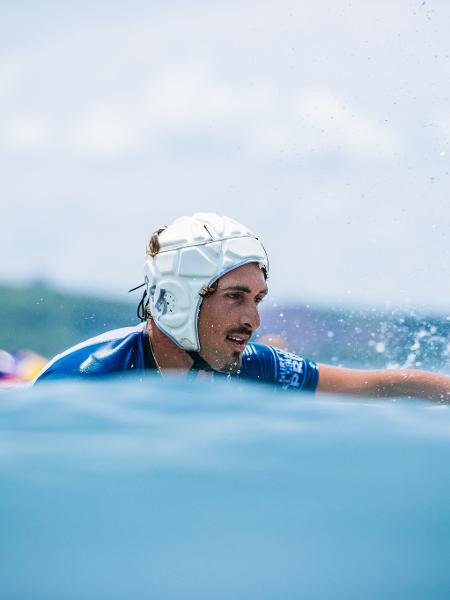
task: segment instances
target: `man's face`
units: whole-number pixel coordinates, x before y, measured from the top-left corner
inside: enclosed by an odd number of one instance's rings
[[[215,370],[223,372],[236,372],[242,365],[242,354],[251,336],[260,327],[260,321],[258,305],[267,293],[267,286],[263,272],[255,262],[241,266],[220,278],[217,289],[202,301],[199,318],[199,326],[200,354],[211,366]]]

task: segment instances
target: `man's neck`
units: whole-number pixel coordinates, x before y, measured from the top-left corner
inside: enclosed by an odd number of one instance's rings
[[[152,319],[149,319],[147,323],[147,330],[150,341],[151,350],[160,371],[174,370],[181,371],[189,371],[192,366],[193,362],[188,353],[179,347],[155,325]]]

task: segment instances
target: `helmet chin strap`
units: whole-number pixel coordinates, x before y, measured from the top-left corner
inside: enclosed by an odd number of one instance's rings
[[[190,370],[193,371],[203,370],[206,371],[213,371],[213,368],[200,356],[199,352],[195,351],[186,351],[193,361],[193,364]]]

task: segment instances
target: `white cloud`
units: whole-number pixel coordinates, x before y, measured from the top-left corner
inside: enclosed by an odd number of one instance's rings
[[[18,88],[20,84],[20,78],[22,71],[22,64],[19,56],[15,54],[7,54],[9,55],[0,56],[0,100],[4,100]]]
[[[269,156],[302,157],[306,155],[318,157],[332,153],[341,157],[361,160],[390,159],[402,148],[402,142],[399,135],[375,117],[367,114],[347,100],[340,99],[338,93],[333,91],[320,93],[305,91],[293,94],[293,99],[287,94],[278,96],[271,106],[266,106],[264,112],[249,112],[248,128],[250,133],[250,142],[255,153]]]
[[[401,146],[398,136],[378,119],[366,113],[361,109],[352,105],[351,101],[340,98],[334,93],[311,93],[304,93],[297,98],[295,105],[296,112],[302,120],[305,129],[310,131],[310,138],[316,140],[315,145],[317,149],[340,151],[356,157],[366,156],[371,158],[393,155]]]
[[[442,114],[438,121],[438,129],[441,140],[447,147],[450,141],[450,114]]]
[[[307,154],[318,156],[332,152],[347,157],[390,158],[401,145],[399,139],[377,116],[348,105],[355,104],[350,95],[345,101],[339,99],[344,93],[339,89],[317,94],[307,81],[297,86],[292,82],[280,84],[279,78],[263,73],[249,81],[236,77],[236,69],[218,68],[218,56],[213,54],[206,58],[190,52],[173,56],[158,53],[158,46],[163,48],[163,40],[156,32],[151,41],[140,27],[102,29],[98,25],[96,35],[85,25],[81,32],[72,31],[65,36],[57,35],[40,50],[40,56],[27,52],[6,63],[4,69],[10,95],[15,88],[15,100],[4,106],[4,115],[11,123],[3,134],[8,146],[24,150],[51,142],[45,125],[28,117],[19,122],[14,115],[17,103],[25,113],[32,113],[39,106],[57,121],[52,141],[56,150],[73,149],[91,159],[97,157],[120,159],[146,146],[156,150],[161,137],[171,138],[171,148],[179,142],[187,149],[199,139],[210,140],[217,146],[230,142],[251,157],[278,158],[280,154],[293,158]],[[129,68],[136,56],[116,56],[116,46],[109,37],[120,36],[122,47],[139,49],[137,67]],[[105,47],[111,47],[111,63],[106,65]],[[79,37],[84,39],[82,53],[78,52]],[[0,92],[2,70],[0,65]]]
[[[0,143],[12,150],[19,151],[41,150],[49,147],[52,136],[52,129],[50,121],[46,116],[38,114],[28,113],[23,114],[14,114],[9,116],[7,122],[0,133]]]
[[[171,136],[176,141],[178,136],[193,135],[193,141],[200,136],[222,143],[231,138],[250,154],[275,157],[281,154],[296,157],[314,152],[316,157],[331,152],[358,159],[390,159],[401,147],[400,138],[385,124],[339,97],[336,92],[321,93],[305,92],[292,94],[281,93],[267,83],[251,87],[216,78],[211,67],[190,62],[185,64],[173,65],[165,72],[156,76],[132,94],[104,100],[83,113],[70,126],[69,143],[73,143],[80,152],[86,151],[89,155],[119,157],[137,150],[144,144],[157,146],[160,136]]]
[[[139,146],[140,138],[139,116],[134,113],[130,105],[115,103],[110,101],[96,106],[80,115],[68,128],[67,139],[68,144],[80,152],[95,157],[120,157]]]
[[[377,115],[360,109],[345,84],[326,93],[317,93],[317,73],[331,80],[335,69],[324,48],[316,43],[310,27],[320,27],[325,33],[336,29],[332,20],[323,19],[322,9],[303,8],[300,20],[292,5],[282,21],[273,18],[278,12],[272,2],[262,2],[256,16],[250,2],[230,8],[192,4],[189,12],[177,14],[162,8],[122,22],[111,14],[107,21],[79,22],[42,39],[41,43],[0,64],[0,95],[4,78],[3,89],[16,98],[2,109],[6,120],[15,115],[17,101],[22,111],[32,113],[37,106],[55,119],[52,141],[43,124],[12,121],[3,135],[9,147],[26,150],[53,141],[55,151],[75,149],[80,156],[121,159],[146,147],[157,151],[161,138],[170,139],[170,147],[175,149],[178,141],[186,151],[200,139],[210,141],[217,147],[232,143],[251,159],[326,155],[332,152],[345,158],[390,158],[400,146],[400,134],[394,134]],[[358,43],[359,33],[352,30],[352,41],[348,42],[348,32],[339,33],[343,49]],[[302,66],[294,78],[287,70],[292,61]],[[198,155],[201,161],[210,159],[206,151]],[[233,43],[225,34],[233,30]],[[338,99],[342,95],[348,98],[345,103]],[[309,69],[314,62],[321,67]],[[302,43],[308,51],[304,56]]]
[[[228,82],[217,80],[210,69],[204,65],[192,63],[180,63],[164,69],[159,78],[148,84],[145,93],[145,107],[154,120],[159,124],[159,128],[177,126],[182,128],[184,124],[199,123],[204,123],[210,119],[222,119],[230,115],[234,107],[233,90]]]

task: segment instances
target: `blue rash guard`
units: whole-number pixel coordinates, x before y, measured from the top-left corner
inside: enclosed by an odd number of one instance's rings
[[[90,377],[119,374],[125,372],[137,372],[140,376],[157,368],[150,346],[145,322],[135,327],[129,327],[110,331],[89,339],[69,349],[51,360],[37,377],[35,383],[67,378]],[[319,374],[316,363],[273,347],[249,342],[243,353],[241,370],[231,376],[273,384],[278,388],[316,391]]]

